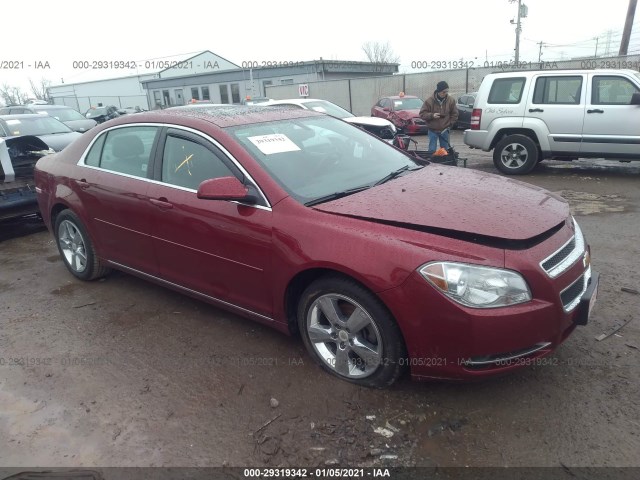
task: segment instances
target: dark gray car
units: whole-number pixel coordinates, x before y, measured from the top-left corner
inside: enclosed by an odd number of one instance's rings
[[[82,136],[81,133],[73,131],[63,123],[50,116],[42,114],[24,114],[20,115],[0,115],[0,136],[5,138],[28,135],[32,135],[37,137],[46,143],[48,147],[57,152],[60,151],[76,139]]]
[[[1,108],[0,115],[29,114],[46,114],[57,119],[67,125],[71,130],[83,133],[97,125],[97,121],[86,118],[79,112],[70,107],[62,105],[39,105],[24,105]]]
[[[457,106],[459,114],[459,118],[453,128],[460,129],[466,129],[470,128],[471,116],[473,110],[473,106],[478,92],[472,92],[460,96],[457,101]]]

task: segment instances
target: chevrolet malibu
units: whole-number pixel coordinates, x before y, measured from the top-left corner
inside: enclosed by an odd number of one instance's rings
[[[564,200],[544,190],[503,177],[434,164],[420,165],[409,155],[345,121],[311,111],[245,106],[229,108],[174,109],[121,117],[93,128],[62,152],[42,158],[35,167],[39,207],[69,272],[81,280],[94,280],[116,268],[256,320],[288,334],[299,334],[309,353],[323,369],[344,380],[372,387],[388,387],[407,369],[415,379],[473,379],[509,372],[552,353],[577,326],[586,323],[597,296],[598,274],[592,270],[587,242]]]

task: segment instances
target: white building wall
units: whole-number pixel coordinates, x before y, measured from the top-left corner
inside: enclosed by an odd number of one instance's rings
[[[143,109],[149,109],[146,93],[140,82],[154,77],[155,74],[126,77],[72,84],[63,84],[50,87],[49,91],[54,104],[67,105],[83,113],[93,106],[105,105],[114,105],[118,107],[133,107],[138,106]]]

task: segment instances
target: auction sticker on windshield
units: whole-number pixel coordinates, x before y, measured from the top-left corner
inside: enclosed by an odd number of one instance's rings
[[[294,151],[298,151],[301,149],[284,134],[271,134],[267,135],[248,137],[248,138],[263,154],[268,155]]]

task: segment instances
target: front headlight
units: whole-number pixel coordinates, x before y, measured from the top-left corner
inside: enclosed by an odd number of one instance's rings
[[[465,306],[477,308],[489,308],[509,306],[530,301],[532,297],[526,281],[520,274],[508,270],[451,262],[434,262],[422,266],[418,271],[426,280],[451,299]]]

